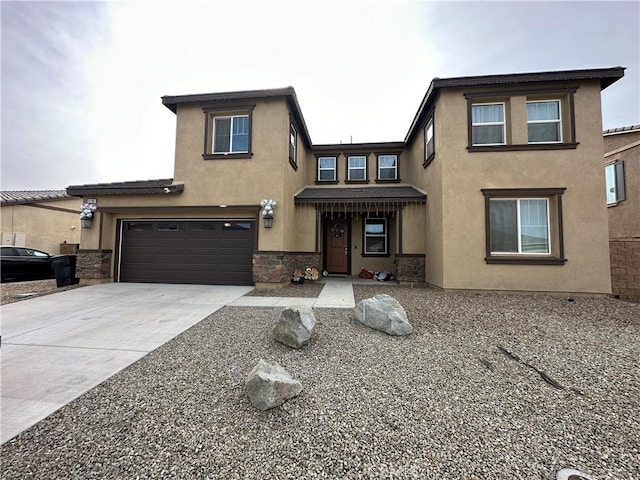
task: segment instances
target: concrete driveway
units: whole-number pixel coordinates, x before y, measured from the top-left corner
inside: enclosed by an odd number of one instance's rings
[[[115,283],[104,283],[4,305],[0,309],[2,325],[1,364],[1,405],[0,444],[7,441],[176,336],[212,313],[249,292],[254,287]]]

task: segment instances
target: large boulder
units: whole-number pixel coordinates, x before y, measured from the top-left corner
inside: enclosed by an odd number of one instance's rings
[[[298,349],[309,343],[316,322],[313,310],[309,307],[298,307],[286,308],[282,313],[272,332],[273,338],[282,343],[291,347]]]
[[[387,333],[391,335],[407,335],[413,333],[413,328],[408,319],[405,310],[397,300],[389,295],[385,294],[379,294],[371,298],[365,299],[358,303],[354,308],[354,312],[357,319],[362,323],[370,327]]]
[[[265,410],[282,405],[285,401],[300,394],[303,388],[301,382],[294,379],[279,365],[275,364],[270,364],[261,359],[248,375],[245,383],[245,387],[250,400],[254,407],[260,410]]]

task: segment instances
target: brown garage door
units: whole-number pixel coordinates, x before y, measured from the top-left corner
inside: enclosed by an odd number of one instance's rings
[[[255,239],[255,220],[218,221],[191,221],[155,220],[153,221],[123,221],[122,228],[119,270],[119,281],[126,282],[252,285],[252,255]]]

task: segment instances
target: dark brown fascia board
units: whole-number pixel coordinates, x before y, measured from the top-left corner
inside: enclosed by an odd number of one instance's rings
[[[308,149],[312,144],[311,138],[293,87],[289,86],[284,88],[239,91],[169,96],[168,95],[161,97],[163,105],[176,114],[178,104],[188,104],[209,103],[239,100],[255,100],[269,98],[276,98],[281,97],[285,98],[294,117],[297,123],[298,129]]]
[[[607,68],[524,73],[487,75],[465,77],[437,78],[433,79],[422,101],[405,138],[405,143],[409,143],[421,127],[426,115],[432,108],[440,89],[445,88],[504,85],[567,81],[590,80],[600,80],[601,91],[603,90],[624,76],[625,67],[619,66]]]
[[[372,152],[377,151],[384,151],[391,150],[398,151],[402,150],[405,144],[401,141],[397,142],[384,142],[362,143],[336,144],[331,144],[313,145],[312,149],[313,153],[320,153],[325,152],[338,153],[355,151],[359,152],[368,151]]]
[[[92,195],[132,195],[155,194],[168,194],[164,189],[168,188],[170,194],[176,194],[184,192],[184,184],[173,184],[173,179],[165,179],[167,180],[113,183],[113,184],[74,185],[67,187],[67,193],[72,196],[81,197]]]

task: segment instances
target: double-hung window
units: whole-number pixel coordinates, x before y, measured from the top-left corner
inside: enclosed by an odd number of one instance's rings
[[[433,117],[431,117],[427,123],[424,133],[425,137],[425,156],[423,164],[426,167],[431,160],[435,152],[434,138]]]
[[[561,109],[559,100],[545,100],[543,101],[527,101],[527,108],[528,143],[562,143]]]
[[[609,164],[605,166],[606,196],[606,201],[608,205],[614,205],[626,199],[625,188],[624,166],[624,162],[620,160],[616,160],[615,163]]]
[[[562,214],[562,198],[565,188],[497,189],[482,189],[485,198],[486,252],[485,262],[489,263],[562,265],[566,260],[564,256]]]
[[[378,181],[394,181],[398,179],[398,160],[397,155],[378,155]]]
[[[367,156],[349,156],[347,160],[347,181],[366,181],[367,179],[366,171],[367,167]]]
[[[318,157],[318,182],[333,182],[337,181],[337,158],[334,156],[325,156],[323,157]]]
[[[291,163],[295,166],[297,166],[297,133],[293,123],[290,123],[289,144],[289,159]]]
[[[364,218],[364,254],[369,255],[385,255],[388,253],[387,218]]]
[[[473,104],[471,107],[471,113],[472,141],[472,145],[502,145],[506,143],[505,103],[486,103],[484,104]]]
[[[214,117],[212,153],[216,154],[233,153],[247,153],[249,150],[249,115],[238,115],[240,116]]]

